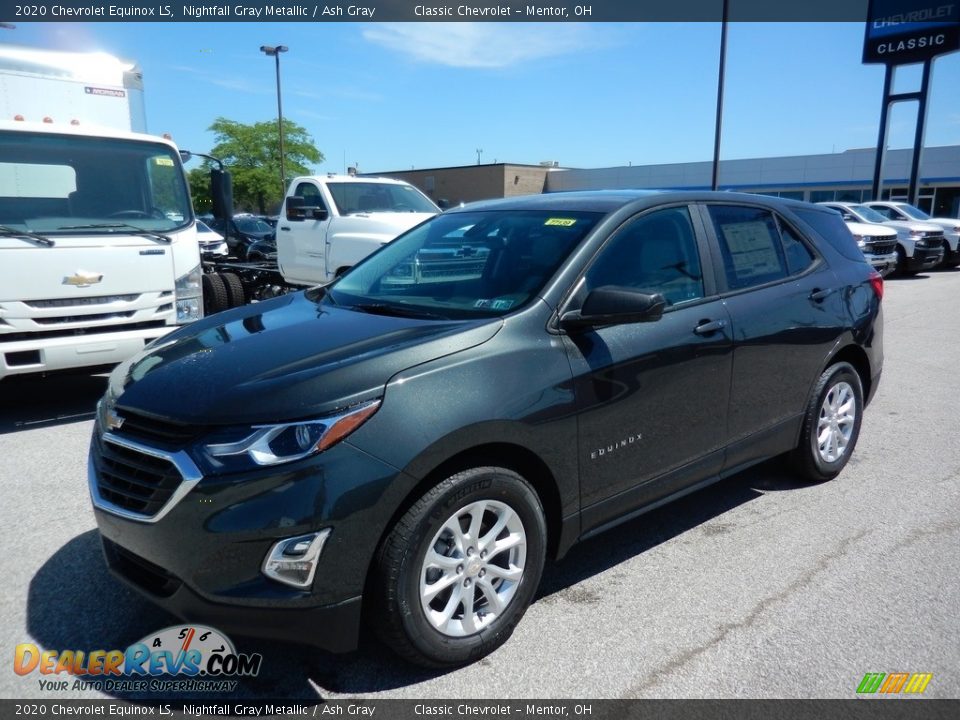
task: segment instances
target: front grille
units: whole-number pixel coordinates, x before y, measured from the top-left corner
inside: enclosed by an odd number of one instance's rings
[[[930,248],[939,248],[942,244],[944,239],[943,235],[929,234],[916,242],[918,246]]]
[[[11,333],[0,332],[0,343],[27,340],[36,340],[44,338],[66,337],[104,334],[156,328],[167,326],[166,320],[157,320],[134,323],[101,326],[72,328],[62,328],[32,332],[28,331],[15,332]]]
[[[70,298],[49,299],[26,301],[23,302],[30,307],[38,309],[44,309],[66,307],[77,307],[107,304],[118,302],[133,302],[139,298],[140,294],[125,294],[122,295]]]
[[[865,249],[867,253],[875,255],[885,255],[894,252],[897,244],[895,240],[890,242],[877,242],[868,244]]]
[[[181,474],[170,460],[145,454],[139,451],[116,445],[98,438],[94,445],[97,488],[102,499],[122,509],[150,517],[159,512],[183,481]]]
[[[117,408],[117,414],[123,418],[123,423],[116,433],[120,435],[166,448],[172,448],[181,449],[205,433],[207,429],[205,426],[192,425],[159,419],[137,413],[126,408]]]
[[[36,323],[42,325],[52,325],[82,322],[101,321],[115,319],[126,319],[130,318],[134,315],[134,311],[123,311],[111,313],[103,313],[75,316],[63,316],[44,318],[34,318]]]

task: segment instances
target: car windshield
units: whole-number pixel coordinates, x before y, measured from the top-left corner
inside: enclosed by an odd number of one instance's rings
[[[534,297],[576,246],[603,217],[601,213],[558,211],[494,210],[451,213],[437,216],[391,242],[356,266],[331,288],[328,297],[331,303],[376,313],[443,318],[461,318],[498,316],[522,307]]]
[[[930,219],[930,215],[921,210],[920,209],[908,204],[897,204],[896,207],[902,212],[912,218],[921,221]]]
[[[861,205],[855,205],[850,208],[865,221],[871,223],[880,223],[887,222],[888,218],[887,218],[875,210],[867,206]]]
[[[440,210],[417,189],[409,185],[356,181],[358,182],[330,182],[328,188],[341,215],[369,212],[409,212],[436,213]]]
[[[49,235],[89,232],[122,234],[131,231],[165,232],[185,227],[194,219],[180,159],[174,148],[162,143],[68,135],[0,131],[0,225]]]
[[[265,234],[273,233],[273,228],[261,220],[253,218],[235,218],[235,224],[240,231],[248,233]]]

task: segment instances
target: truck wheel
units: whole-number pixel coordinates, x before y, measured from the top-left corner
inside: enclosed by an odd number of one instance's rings
[[[225,285],[221,276],[218,274],[204,273],[201,281],[204,306],[204,314],[209,315],[217,313],[228,308],[229,302]]]
[[[832,479],[842,471],[854,450],[859,434],[864,404],[861,379],[855,369],[849,363],[841,362],[830,366],[824,371],[813,390],[804,417],[799,444],[790,456],[790,463],[798,476],[810,482],[820,482]]]
[[[479,659],[503,644],[510,636],[532,600],[543,570],[546,542],[546,526],[541,503],[533,488],[515,472],[499,467],[478,467],[455,474],[425,493],[394,526],[379,549],[375,567],[374,624],[382,640],[404,658],[419,665],[436,668],[456,666]]]
[[[246,300],[244,288],[239,276],[233,273],[222,273],[221,277],[225,287],[228,300],[228,307],[232,308],[241,306],[246,304]]]

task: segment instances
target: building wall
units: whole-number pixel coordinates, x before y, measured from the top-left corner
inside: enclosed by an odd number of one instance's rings
[[[435,201],[445,199],[453,205],[481,200],[541,193],[545,191],[545,178],[552,169],[538,166],[503,164],[486,164],[480,165],[419,170],[393,171],[374,174],[380,177],[386,177],[403,180],[416,186]]]
[[[874,168],[875,150],[867,148],[829,154],[720,161],[719,188],[776,194],[812,201],[840,199],[857,201],[870,199]],[[593,189],[647,188],[654,189],[710,189],[712,165],[708,162],[701,162],[587,169],[574,169],[548,174],[546,184],[546,192]],[[960,146],[927,147],[922,155],[918,206],[935,214],[957,216],[960,211]],[[887,151],[884,167],[884,196],[906,197],[912,150],[899,149]]]

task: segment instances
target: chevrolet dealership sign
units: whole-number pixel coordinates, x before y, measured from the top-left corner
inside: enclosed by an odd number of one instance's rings
[[[919,62],[960,49],[960,0],[870,0],[863,53],[863,63],[907,64]]]

